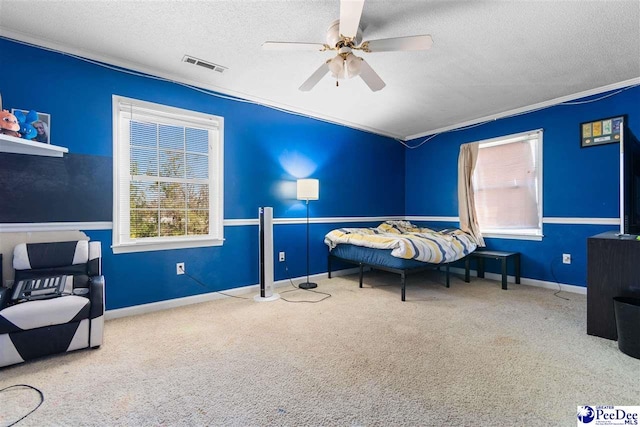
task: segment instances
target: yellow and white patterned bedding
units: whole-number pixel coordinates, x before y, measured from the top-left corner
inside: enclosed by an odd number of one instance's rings
[[[436,264],[452,262],[462,258],[475,250],[477,246],[472,236],[458,229],[450,229],[437,231],[427,228],[419,228],[407,221],[387,221],[374,228],[342,228],[333,230],[326,234],[324,241],[331,250],[339,244],[346,244],[381,249],[392,249],[391,255],[399,258],[416,260]]]

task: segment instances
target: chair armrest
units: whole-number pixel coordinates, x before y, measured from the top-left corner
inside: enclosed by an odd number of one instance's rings
[[[104,297],[104,291],[105,283],[104,276],[100,275],[101,276],[94,276],[90,277],[90,299],[91,303],[90,318],[93,319],[99,317],[103,315],[105,310]]]
[[[0,287],[0,310],[1,310],[8,305],[8,304],[12,289],[8,288]]]

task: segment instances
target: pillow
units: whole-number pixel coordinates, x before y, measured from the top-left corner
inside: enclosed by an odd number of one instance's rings
[[[421,229],[408,221],[402,220],[389,220],[381,224],[378,228],[388,233],[397,233],[416,232]]]

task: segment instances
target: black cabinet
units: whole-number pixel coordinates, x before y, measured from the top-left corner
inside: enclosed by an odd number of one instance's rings
[[[587,334],[593,335],[617,341],[617,336],[613,298],[619,296],[640,296],[640,241],[634,238],[618,237],[615,232],[606,232],[587,239]]]

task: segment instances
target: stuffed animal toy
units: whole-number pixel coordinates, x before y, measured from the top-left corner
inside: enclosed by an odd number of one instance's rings
[[[22,138],[28,139],[32,139],[37,135],[37,131],[32,123],[38,120],[37,112],[33,110],[29,111],[26,116],[21,110],[16,110],[14,114],[18,121],[20,128],[19,132]]]
[[[16,137],[20,137],[20,133],[18,132],[20,129],[20,125],[19,125],[16,117],[7,110],[2,110],[0,113],[0,134],[3,134]]]

